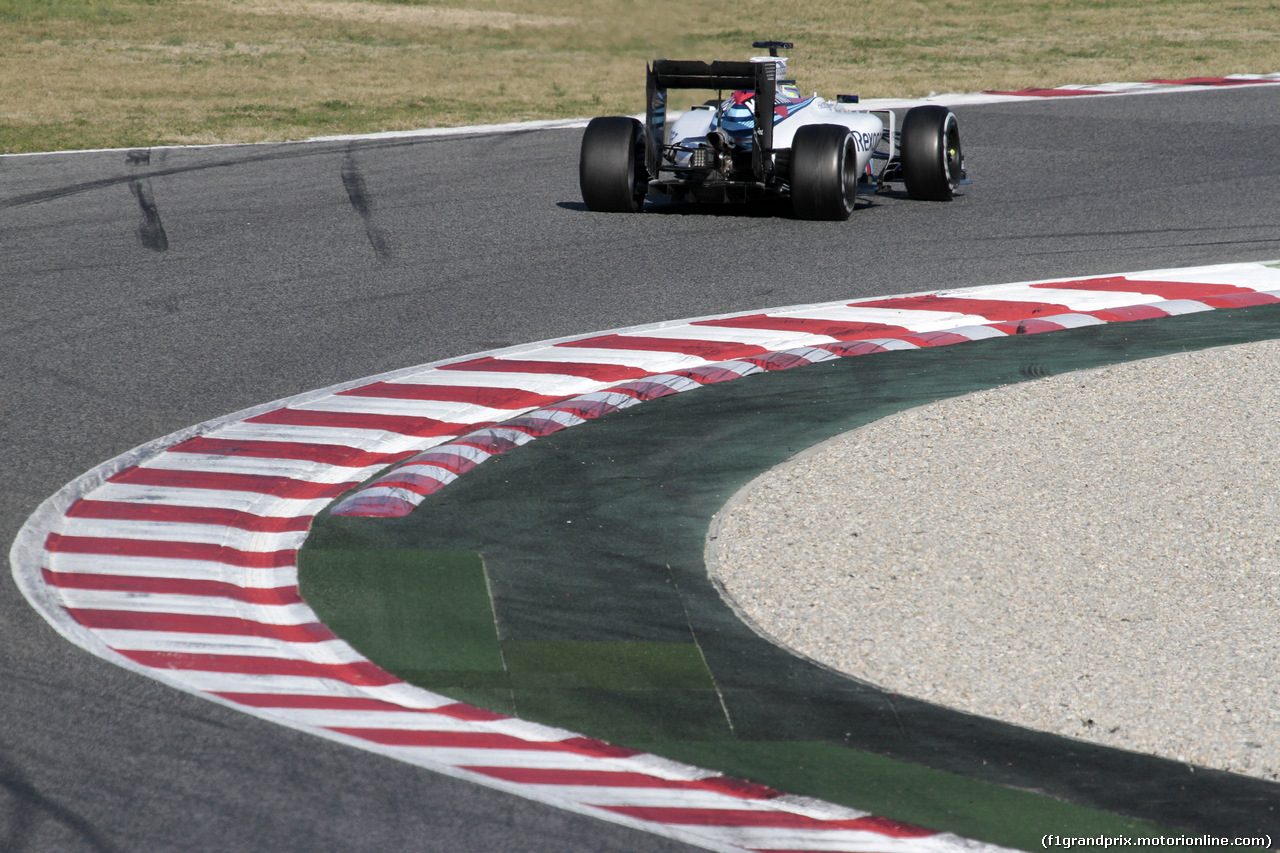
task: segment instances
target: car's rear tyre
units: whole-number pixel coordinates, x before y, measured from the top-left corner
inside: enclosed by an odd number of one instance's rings
[[[580,186],[584,203],[592,211],[617,212],[636,212],[642,207],[649,183],[644,161],[643,125],[636,119],[624,116],[592,118],[584,133],[580,155]]]
[[[847,220],[855,206],[858,176],[856,148],[850,132],[844,126],[829,124],[805,125],[796,131],[792,144],[789,168],[792,206],[796,217],[814,220]]]
[[[902,177],[908,194],[913,199],[944,201],[951,200],[965,169],[957,120],[951,109],[938,105],[926,105],[910,109],[904,118],[899,145]]]

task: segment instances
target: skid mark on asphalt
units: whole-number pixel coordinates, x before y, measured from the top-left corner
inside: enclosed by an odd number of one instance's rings
[[[390,259],[392,253],[386,234],[375,222],[373,217],[374,201],[368,190],[362,173],[351,151],[348,151],[343,161],[341,169],[341,178],[352,208],[363,220],[366,236],[379,262],[384,262]]]
[[[179,165],[168,165],[158,168],[153,162],[148,169],[148,178],[155,178],[198,173],[212,169],[230,169],[274,162],[332,155],[337,146],[319,142],[301,143],[260,143],[240,145],[180,146],[146,149],[162,162],[170,151],[199,154],[230,152],[230,156]],[[124,174],[77,182],[54,188],[0,199],[0,210],[55,201],[128,183],[137,179],[128,174]],[[362,148],[387,149],[449,141],[450,137],[381,140],[367,140],[360,143]],[[73,156],[82,152],[52,152],[44,155],[0,155],[0,160],[4,157],[27,156]]]
[[[146,177],[139,179],[130,179],[128,185],[140,208],[142,219],[138,229],[139,240],[145,248],[158,252],[168,251],[169,245],[168,238],[155,202],[150,177]],[[132,167],[146,166],[150,165],[151,154],[150,150],[129,152],[126,156],[126,163]]]

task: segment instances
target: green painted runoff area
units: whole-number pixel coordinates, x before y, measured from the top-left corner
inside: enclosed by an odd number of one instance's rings
[[[814,444],[902,409],[984,388],[1139,358],[1280,336],[1280,307],[1264,306],[850,358],[750,377],[649,402],[546,437],[480,465],[400,520],[319,516],[299,560],[301,593],[325,623],[367,657],[406,681],[466,702],[893,818],[1011,847],[1039,850],[1041,836],[1171,835],[1211,814],[1242,828],[1280,793],[1280,786],[1031,731],[897,696],[797,657],[761,638],[735,616],[707,576],[703,555],[710,520],[730,496],[754,477]]]

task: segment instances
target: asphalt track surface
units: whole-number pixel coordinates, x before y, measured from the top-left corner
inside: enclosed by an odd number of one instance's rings
[[[804,223],[770,210],[670,209],[634,217],[586,213],[576,187],[577,130],[456,138],[0,158],[0,381],[5,488],[0,495],[0,537],[8,543],[40,501],[98,462],[182,427],[280,397],[400,367],[526,341],[701,314],[999,282],[1277,257],[1280,249],[1273,208],[1280,169],[1280,90],[1264,87],[1118,98],[1059,99],[958,109],[973,185],[952,205],[879,197],[846,223]],[[5,572],[0,588],[0,850],[250,850],[651,851],[687,849],[683,845],[521,800],[265,723],[121,670],[66,643],[26,604]]]

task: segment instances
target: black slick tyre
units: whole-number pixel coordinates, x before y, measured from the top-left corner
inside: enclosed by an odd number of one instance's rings
[[[847,220],[854,209],[858,176],[856,150],[852,136],[844,126],[830,124],[815,124],[798,128],[793,140],[790,159],[790,194],[795,215],[801,219],[818,220]]]
[[[899,145],[902,177],[908,194],[913,199],[944,201],[951,200],[964,171],[964,163],[957,120],[951,109],[938,105],[926,105],[910,109],[904,118]]]
[[[614,212],[637,212],[643,204],[648,182],[644,161],[643,125],[636,119],[624,116],[592,118],[585,131],[580,152],[580,187],[584,203],[591,211]]]

